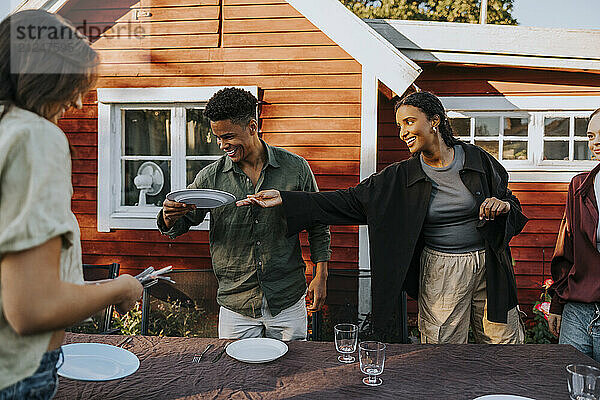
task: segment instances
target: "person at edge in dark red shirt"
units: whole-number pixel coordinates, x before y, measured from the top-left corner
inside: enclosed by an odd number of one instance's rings
[[[600,198],[600,163],[592,171],[574,176],[569,186],[565,212],[560,229],[551,265],[551,271],[554,282],[549,291],[552,298],[548,322],[551,333],[559,337],[559,343],[572,345],[577,349],[600,362],[600,229],[599,220]],[[593,158],[600,160],[600,108],[591,114],[587,131],[589,148]]]

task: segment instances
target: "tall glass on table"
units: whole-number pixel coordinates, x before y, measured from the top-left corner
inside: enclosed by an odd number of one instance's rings
[[[591,366],[580,364],[571,364],[566,367],[568,374],[568,384],[570,399],[575,400],[596,400],[600,399],[600,369]]]
[[[359,356],[360,368],[362,372],[369,376],[363,379],[363,384],[370,386],[378,386],[382,384],[382,380],[378,376],[384,371],[386,345],[384,343],[373,341],[367,341],[359,343]]]
[[[357,325],[346,323],[334,325],[335,342],[336,348],[338,352],[343,354],[337,358],[341,363],[351,363],[355,361],[354,357],[349,354],[356,352],[356,350],[358,335],[358,329]]]

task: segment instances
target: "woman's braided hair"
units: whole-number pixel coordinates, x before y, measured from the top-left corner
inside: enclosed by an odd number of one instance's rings
[[[439,131],[444,142],[449,148],[461,142],[456,138],[454,137],[451,125],[447,116],[443,105],[437,96],[429,92],[421,92],[413,93],[399,100],[395,103],[394,112],[398,110],[399,107],[406,105],[418,108],[425,114],[430,121],[437,115],[440,120]]]

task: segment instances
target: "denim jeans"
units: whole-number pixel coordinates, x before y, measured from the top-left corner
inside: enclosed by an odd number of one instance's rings
[[[578,350],[599,362],[600,362],[600,307],[598,303],[577,303],[571,302],[566,304],[563,310],[561,324],[559,340],[559,344],[570,344]]]
[[[62,349],[60,348],[55,350],[46,352],[43,356],[40,365],[34,374],[0,391],[0,400],[45,400],[53,398],[58,388],[57,362],[63,359]]]

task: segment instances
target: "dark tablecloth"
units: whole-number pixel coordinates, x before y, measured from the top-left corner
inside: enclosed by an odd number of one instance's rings
[[[345,366],[338,362],[334,344],[326,342],[288,342],[289,350],[282,358],[266,364],[246,364],[224,355],[217,363],[210,362],[223,341],[207,338],[170,338],[135,336],[125,348],[137,355],[141,362],[139,370],[126,378],[104,382],[84,382],[61,378],[56,399],[219,399],[223,398],[240,399],[348,399],[352,398],[439,399],[469,399],[488,394],[509,394],[525,396],[539,400],[568,398],[566,364],[583,363],[600,367],[600,365],[568,345],[412,345],[388,344],[382,385],[378,387],[367,387],[360,381],[363,377],[357,362]],[[89,342],[116,344],[122,340],[123,336],[67,334],[66,343]],[[193,355],[202,351],[209,342],[215,345],[200,363],[192,363]]]

